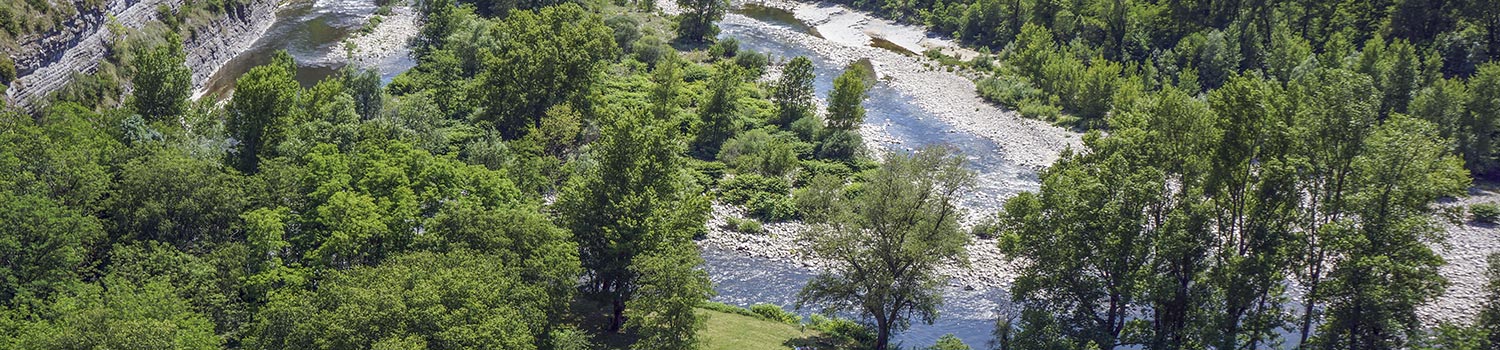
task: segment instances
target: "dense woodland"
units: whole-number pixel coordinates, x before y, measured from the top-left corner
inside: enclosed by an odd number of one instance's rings
[[[806,57],[768,57],[714,36],[729,4],[721,0],[677,0],[683,15],[659,16],[651,2],[541,2],[432,0],[419,4],[426,21],[413,44],[417,66],[383,85],[377,72],[351,69],[307,87],[294,80],[298,67],[285,52],[238,78],[233,97],[193,99],[178,24],[124,35],[110,53],[121,80],[78,80],[39,111],[0,111],[0,349],[693,349],[701,345],[706,309],[804,325],[815,334],[797,345],[828,349],[897,348],[891,338],[914,323],[935,320],[945,284],[937,266],[966,263],[965,245],[990,237],[1021,268],[990,344],[965,344],[946,336],[933,350],[987,346],[1003,349],[1488,349],[1500,344],[1500,258],[1491,258],[1489,296],[1474,324],[1423,324],[1415,310],[1444,292],[1447,282],[1438,273],[1444,221],[1467,221],[1463,208],[1437,204],[1464,194],[1476,177],[1500,175],[1495,143],[1500,85],[1500,8],[1484,1],[1160,1],[981,0],[974,3],[852,2],[896,19],[921,22],[991,53],[964,61],[930,52],[935,60],[977,71],[980,94],[1025,113],[1088,129],[1083,144],[1040,173],[1041,190],[1009,198],[991,220],[965,230],[956,200],[976,181],[956,152],[940,147],[877,155],[860,138],[865,91],[877,81],[858,63],[841,72],[816,72]],[[741,206],[752,218],[730,221],[729,229],[755,234],[764,222],[808,222],[807,249],[833,264],[801,289],[799,309],[838,316],[804,318],[767,304],[747,309],[707,302],[714,292],[696,245],[715,202]],[[824,109],[815,104],[814,74],[838,74]]]

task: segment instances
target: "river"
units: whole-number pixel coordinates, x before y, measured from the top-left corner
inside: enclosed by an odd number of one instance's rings
[[[1003,199],[1022,191],[1034,190],[1039,186],[1035,171],[1007,160],[1000,145],[989,139],[961,131],[912,101],[910,97],[892,84],[881,82],[872,87],[865,105],[867,112],[865,128],[872,128],[883,134],[884,143],[879,147],[899,152],[933,144],[954,147],[967,158],[967,166],[977,174],[977,186],[960,201],[972,214],[994,213]],[[342,42],[362,26],[377,7],[369,0],[299,0],[286,5],[279,11],[277,21],[252,48],[229,62],[209,80],[208,92],[224,96],[233,89],[234,79],[253,67],[268,62],[272,52],[285,49],[299,65],[297,80],[306,87],[332,75],[346,63]],[[703,254],[718,294],[713,300],[743,306],[759,303],[770,303],[792,308],[797,290],[817,273],[800,265],[750,257],[732,252],[706,249]],[[998,305],[1009,296],[998,286],[970,286],[966,288],[955,285],[944,289],[945,303],[939,310],[941,316],[931,325],[913,322],[911,329],[898,335],[894,341],[910,347],[928,346],[944,334],[953,333],[975,348],[984,346],[990,339]],[[808,56],[814,63],[816,71],[815,87],[819,96],[827,96],[834,80],[845,64],[800,44],[775,39],[792,31],[818,36],[815,30],[782,12],[762,9],[732,13],[721,24],[721,37],[733,37],[740,41],[742,49],[754,50],[778,57]],[[410,58],[403,57],[378,64],[376,68],[387,79],[413,66]],[[801,310],[804,316],[815,310]]]
[[[252,47],[232,59],[210,78],[206,85],[207,93],[225,97],[233,90],[235,79],[252,68],[269,62],[273,53],[279,50],[286,50],[299,67],[295,79],[306,88],[338,72],[348,62],[343,42],[366,24],[369,18],[378,8],[373,0],[293,0],[279,7],[276,21]],[[374,68],[380,71],[385,81],[416,64],[413,60],[405,55],[380,62]]]
[[[1004,199],[1022,191],[1033,191],[1040,187],[1036,172],[1006,160],[1001,147],[991,140],[961,131],[913,102],[912,98],[891,84],[881,82],[872,87],[865,105],[867,112],[864,128],[875,128],[896,142],[883,145],[887,150],[901,152],[928,145],[943,145],[957,149],[967,158],[966,166],[977,174],[976,188],[959,200],[962,206],[976,214],[994,213]],[[816,272],[797,264],[747,257],[735,252],[705,249],[703,254],[719,294],[713,300],[740,306],[762,303],[778,304],[789,309],[794,306],[796,293]],[[762,52],[777,57],[807,56],[813,61],[816,73],[815,86],[818,95],[826,98],[832,89],[832,80],[844,70],[843,65],[811,48],[777,39],[784,36],[788,30],[821,37],[816,31],[776,10],[755,8],[750,11],[735,11],[721,23],[721,37],[732,37],[740,42],[741,48]],[[913,322],[911,329],[898,335],[894,340],[909,347],[929,346],[943,334],[953,333],[973,347],[983,347],[990,341],[997,309],[1008,296],[1002,288],[991,286],[964,288],[955,285],[946,288],[939,318],[931,325]],[[805,315],[817,310],[800,310]]]

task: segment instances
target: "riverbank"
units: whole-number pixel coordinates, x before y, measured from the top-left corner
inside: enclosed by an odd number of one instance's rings
[[[66,86],[75,74],[89,74],[97,71],[108,55],[110,41],[115,38],[109,27],[114,25],[131,30],[139,30],[159,20],[157,9],[160,5],[175,8],[183,6],[179,0],[150,0],[140,1],[112,0],[99,11],[80,13],[56,31],[21,39],[20,52],[10,53],[17,66],[18,76],[4,95],[9,104],[27,110],[36,108],[52,93]],[[240,6],[233,6],[217,17],[204,23],[196,23],[184,36],[186,63],[191,70],[196,97],[201,96],[208,78],[233,58],[250,48],[253,44],[275,21],[278,2],[274,0],[252,0]]]
[[[708,235],[697,243],[701,248],[733,252],[740,255],[798,265],[813,271],[826,271],[832,262],[813,257],[806,249],[807,243],[801,238],[805,231],[816,228],[804,223],[795,221],[763,224],[764,233],[748,233],[735,231],[727,225],[731,218],[743,220],[747,217],[744,209],[721,203],[714,203],[711,218],[707,221]],[[967,247],[969,266],[946,264],[938,268],[940,274],[950,278],[949,286],[961,289],[1003,289],[1008,290],[1015,276],[1015,266],[1004,259],[994,239],[973,239]]]
[[[382,16],[377,14],[370,17],[381,16],[381,21],[367,33],[357,33],[345,41],[349,63],[364,68],[374,68],[392,65],[394,61],[410,60],[410,41],[419,34],[421,26],[420,14],[409,2],[401,1],[391,6],[391,14]]]
[[[1485,287],[1488,282],[1486,271],[1488,264],[1487,259],[1490,254],[1500,253],[1500,225],[1465,220],[1461,222],[1448,222],[1443,225],[1447,235],[1446,244],[1432,246],[1433,250],[1443,257],[1446,264],[1439,269],[1439,273],[1450,282],[1442,296],[1418,308],[1418,316],[1429,325],[1435,325],[1442,322],[1459,323],[1473,322],[1477,317],[1480,307],[1485,301]],[[1500,203],[1500,191],[1488,185],[1477,185],[1470,190],[1469,196],[1450,203],[1439,204],[1440,208],[1468,208],[1473,205],[1483,203]]]

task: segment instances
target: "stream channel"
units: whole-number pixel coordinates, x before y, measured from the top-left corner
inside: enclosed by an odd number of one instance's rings
[[[998,145],[987,139],[960,131],[912,102],[902,91],[883,82],[873,86],[866,101],[866,127],[879,127],[893,143],[885,146],[890,151],[902,152],[928,145],[945,145],[959,150],[968,160],[967,166],[977,173],[977,186],[960,200],[963,206],[973,213],[993,213],[1004,199],[1022,191],[1036,190],[1038,183],[1035,171],[1007,161]],[[210,79],[208,91],[223,96],[233,89],[234,79],[255,66],[269,62],[272,52],[286,49],[299,65],[298,82],[308,86],[335,73],[345,62],[341,42],[361,26],[376,8],[370,0],[297,0],[278,11],[278,20],[252,48],[231,61]],[[718,294],[713,300],[740,306],[762,303],[776,304],[791,309],[795,303],[797,291],[818,272],[797,264],[750,257],[735,252],[707,249],[702,253]],[[777,60],[806,55],[813,60],[816,73],[815,86],[818,96],[827,98],[834,78],[844,69],[843,64],[818,54],[815,50],[775,39],[789,34],[818,36],[811,26],[798,22],[790,13],[761,8],[735,10],[721,24],[721,36],[739,39],[741,48],[765,53]],[[910,348],[928,346],[944,334],[952,333],[978,349],[990,341],[997,308],[1008,296],[1000,286],[954,286],[945,287],[945,302],[935,323],[930,325],[914,321],[910,329],[896,336],[895,342]],[[411,59],[403,57],[376,65],[386,81],[415,64]],[[799,310],[804,316],[817,310]]]

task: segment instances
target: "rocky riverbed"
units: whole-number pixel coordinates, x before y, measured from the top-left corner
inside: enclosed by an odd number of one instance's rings
[[[1487,258],[1490,254],[1500,253],[1500,225],[1465,220],[1461,222],[1445,222],[1447,238],[1445,244],[1435,245],[1434,250],[1445,259],[1446,263],[1438,272],[1450,282],[1444,294],[1432,302],[1419,307],[1418,314],[1426,323],[1435,325],[1439,322],[1467,323],[1474,320],[1485,297],[1484,288],[1488,281],[1486,274]],[[1478,186],[1470,191],[1469,196],[1450,203],[1440,204],[1444,208],[1463,208],[1482,203],[1500,203],[1500,192],[1487,186]]]
[[[410,41],[420,33],[421,22],[420,15],[409,3],[401,2],[391,7],[391,15],[381,16],[382,20],[368,33],[356,34],[345,41],[350,48],[348,62],[357,66],[369,68],[390,66],[411,60]]]
[[[773,39],[812,49],[820,56],[846,63],[869,57],[884,83],[911,97],[912,102],[951,125],[958,132],[976,135],[997,142],[1006,160],[1034,168],[1044,167],[1056,159],[1058,152],[1067,147],[1080,148],[1078,134],[1019,116],[983,101],[975,93],[973,83],[963,75],[928,68],[937,64],[926,59],[870,45],[877,38],[914,52],[930,49],[944,50],[946,54],[963,56],[972,52],[939,37],[926,35],[916,27],[892,23],[839,5],[778,0],[769,0],[754,4],[788,11],[813,31],[799,31],[792,27],[759,28],[757,32],[769,33]],[[1450,283],[1445,294],[1418,308],[1419,317],[1429,325],[1445,322],[1468,322],[1473,320],[1484,295],[1486,256],[1500,251],[1500,226],[1467,221],[1446,224],[1447,238],[1445,244],[1434,244],[1434,249],[1448,261],[1439,271]],[[802,231],[814,228],[798,223],[765,224],[766,233],[755,234],[735,232],[722,226],[728,217],[743,217],[743,210],[731,206],[715,205],[714,218],[710,223],[710,235],[699,244],[705,248],[798,265],[813,270],[823,270],[824,263],[808,257],[799,238]],[[998,250],[994,241],[975,239],[969,247],[970,266],[944,266],[941,273],[952,278],[952,286],[963,288],[1008,288],[1013,280],[1015,269]],[[888,131],[893,125],[868,122],[861,130],[872,148],[896,151],[908,149],[907,142]],[[1475,189],[1468,197],[1442,205],[1451,207],[1500,202],[1500,194],[1491,189]],[[743,26],[766,25],[744,15],[730,14],[723,23]],[[970,224],[990,211],[972,210],[965,221]],[[983,201],[999,203],[1009,196],[1001,195]],[[663,4],[662,8],[670,13],[677,10],[672,4]]]

